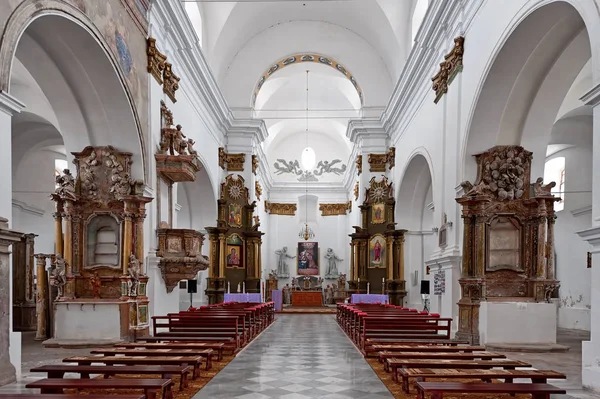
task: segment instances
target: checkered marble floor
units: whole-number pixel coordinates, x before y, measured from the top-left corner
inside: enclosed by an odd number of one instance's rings
[[[245,349],[195,396],[194,399],[233,399],[298,399],[311,398],[348,399],[352,398],[371,399],[394,398],[354,346],[338,327],[333,315],[279,315],[275,323]]]

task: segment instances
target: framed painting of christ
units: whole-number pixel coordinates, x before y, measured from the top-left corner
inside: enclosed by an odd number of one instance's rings
[[[369,242],[369,268],[386,268],[386,241],[384,236],[380,234],[376,234],[372,236]]]
[[[319,275],[319,251],[317,242],[299,242],[298,245],[297,267],[298,275],[313,276]]]

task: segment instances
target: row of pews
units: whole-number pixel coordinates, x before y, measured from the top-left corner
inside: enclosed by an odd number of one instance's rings
[[[116,395],[120,399],[154,399],[162,392],[162,399],[173,399],[174,378],[178,377],[180,391],[189,386],[189,378],[196,379],[200,377],[203,363],[206,370],[211,370],[214,355],[221,361],[224,351],[234,354],[250,342],[274,321],[274,302],[264,303],[229,303],[207,306],[171,314],[153,317],[153,336],[137,338],[136,342],[118,344],[111,348],[92,349],[90,356],[74,356],[63,359],[64,364],[55,364],[32,368],[31,372],[46,373],[48,377],[25,385],[31,389],[40,389],[41,394],[0,394],[0,398],[32,398],[57,399],[70,398],[101,399],[107,395],[85,395],[89,392],[64,396],[65,390],[94,391],[110,389],[118,391],[127,390],[140,390],[142,395]],[[78,374],[80,378],[64,378],[67,373]],[[90,378],[91,375],[100,375],[105,378]],[[129,376],[129,378],[109,378],[116,376]],[[131,378],[140,376],[149,378]]]
[[[551,370],[533,370],[531,365],[525,362],[507,359],[503,354],[485,351],[485,347],[469,345],[467,341],[450,340],[451,319],[442,317],[438,314],[419,311],[392,305],[368,304],[337,304],[337,322],[365,357],[377,357],[386,372],[391,373],[393,381],[400,383],[404,392],[410,393],[410,380],[416,380],[417,399],[424,399],[426,394],[431,394],[432,399],[442,399],[444,394],[531,394],[533,399],[548,399],[551,394],[565,394],[566,391],[546,383],[548,379],[566,379],[564,374]],[[480,383],[444,381],[428,381],[426,380],[480,380]],[[514,383],[514,379],[529,379],[532,383]],[[489,383],[495,380],[504,380],[504,383]]]

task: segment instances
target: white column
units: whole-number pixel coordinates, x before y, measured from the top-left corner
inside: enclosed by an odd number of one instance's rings
[[[20,113],[25,107],[25,105],[7,93],[0,90],[0,137],[2,144],[0,147],[0,168],[3,172],[3,175],[7,177],[4,181],[0,190],[0,216],[9,220],[9,226],[12,225],[12,141],[11,139],[12,131],[11,123],[13,114]]]
[[[6,218],[8,225],[3,228],[10,227],[12,216],[12,148],[11,142],[12,128],[12,115],[21,112],[25,105],[7,93],[0,91],[0,137],[2,141],[0,148],[0,167],[6,177],[0,190],[0,218]],[[13,332],[11,309],[12,305],[12,284],[5,284],[6,291],[0,288],[0,302],[6,305],[3,310],[8,313],[6,324],[1,328],[0,335],[0,372],[0,386],[12,382],[20,375],[21,361],[21,334]],[[12,281],[12,268],[7,251],[6,258],[2,260],[7,264],[1,274],[7,277],[8,282]],[[8,296],[3,296],[1,291],[8,292]]]
[[[593,139],[592,184],[592,224],[592,228],[576,233],[583,239],[592,245],[591,296],[591,310],[590,314],[591,340],[582,342],[582,383],[583,387],[600,391],[600,105],[600,83],[580,98],[585,104],[593,108]]]

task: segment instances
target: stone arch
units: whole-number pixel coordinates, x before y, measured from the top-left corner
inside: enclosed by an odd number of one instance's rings
[[[36,33],[41,37],[50,37],[54,39],[47,39],[57,46],[53,51],[60,51],[61,57],[53,57],[60,60],[70,56],[75,61],[69,65],[78,64],[80,71],[75,68],[68,71],[56,64],[57,69],[64,75],[64,86],[77,94],[77,102],[81,107],[82,120],[86,122],[83,127],[68,128],[67,115],[63,115],[60,131],[64,138],[68,151],[79,151],[87,145],[104,145],[108,141],[120,150],[132,152],[134,161],[132,167],[135,178],[147,178],[145,148],[142,128],[126,78],[108,44],[92,21],[80,10],[66,3],[55,0],[49,0],[43,3],[32,0],[25,0],[16,8],[7,21],[0,48],[0,90],[10,92],[13,65],[19,46],[32,44],[24,40],[28,33]],[[48,34],[49,27],[64,29],[62,37],[58,40],[58,32],[52,29],[52,34]],[[83,84],[78,91],[66,80],[70,73],[70,81]],[[47,53],[50,48],[37,45]],[[76,52],[80,48],[85,48],[85,54]],[[63,51],[58,50],[59,44],[63,46]],[[87,130],[87,136],[81,132]]]
[[[531,174],[537,176],[543,173],[544,156],[538,155],[545,152],[550,136],[550,132],[561,104],[575,78],[592,56],[589,39],[581,10],[577,9],[577,5],[564,1],[546,1],[532,6],[514,19],[491,56],[485,72],[477,90],[476,100],[472,106],[462,144],[459,175],[462,180],[474,180],[476,172],[474,155],[496,145],[522,145],[535,154]]]

